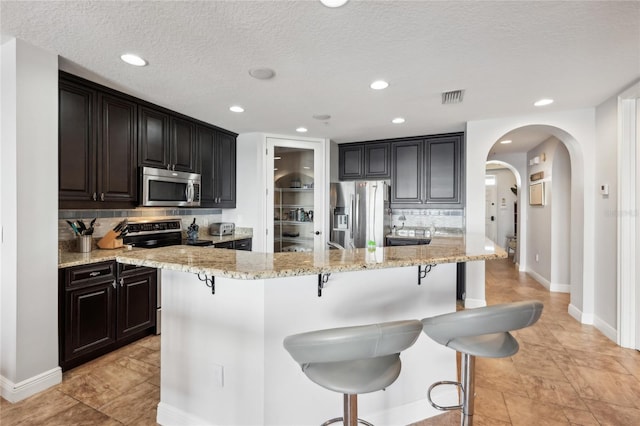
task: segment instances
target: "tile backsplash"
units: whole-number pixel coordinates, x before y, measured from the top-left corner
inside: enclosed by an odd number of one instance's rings
[[[75,221],[82,219],[87,226],[93,218],[97,218],[94,229],[93,238],[100,238],[125,218],[132,222],[153,219],[180,218],[182,223],[183,234],[196,217],[196,222],[200,227],[199,231],[206,234],[208,231],[209,224],[222,221],[222,213],[221,209],[177,209],[173,208],[171,209],[146,209],[124,210],[59,210],[58,235],[59,241],[75,240],[75,236],[73,231],[65,220]]]
[[[436,229],[436,234],[456,234],[463,233],[465,229],[465,209],[460,209],[392,209],[392,226],[396,226],[396,229],[400,229],[404,225],[405,228],[427,228],[433,225]],[[404,216],[407,220],[401,220],[400,216]]]

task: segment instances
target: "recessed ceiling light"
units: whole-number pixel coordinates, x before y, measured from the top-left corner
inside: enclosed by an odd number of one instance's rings
[[[296,130],[297,132],[304,133],[308,131],[308,129],[304,127],[298,127]]]
[[[309,170],[312,169],[308,166],[303,166],[303,169]]]
[[[512,143],[512,140],[503,140],[499,142],[502,144],[508,144]]]
[[[335,8],[340,7],[347,3],[349,1],[347,0],[320,0],[323,5],[330,8]]]
[[[552,104],[555,101],[552,99],[540,99],[534,103],[534,106],[544,106]]]
[[[275,76],[275,72],[273,69],[267,68],[253,68],[249,70],[249,74],[253,77],[257,79],[263,80],[267,80],[272,78]]]
[[[405,122],[405,119],[401,117],[396,117],[398,118],[394,118],[392,121],[393,124],[401,124]]]
[[[244,112],[244,108],[240,106],[236,105],[229,107],[229,109],[230,111],[238,113]]]
[[[389,83],[383,80],[378,80],[371,83],[370,87],[375,90],[381,90],[387,88],[389,85]]]
[[[147,61],[137,55],[133,54],[124,54],[119,58],[125,62],[131,65],[142,67],[147,65]]]
[[[274,156],[274,160],[279,160],[282,158],[279,156]]]

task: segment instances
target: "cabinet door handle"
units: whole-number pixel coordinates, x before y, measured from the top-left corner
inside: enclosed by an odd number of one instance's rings
[[[105,198],[104,193],[101,193],[100,196],[100,201],[104,202]]]
[[[115,279],[112,283],[112,286],[115,290],[116,288],[116,283]]]
[[[98,271],[89,273],[90,278],[91,277],[95,277],[100,275],[100,272],[96,272]]]
[[[172,167],[172,171],[175,171],[175,164],[173,164]]]
[[[119,283],[120,281],[120,286],[122,287],[124,286],[124,282],[123,278],[120,278]]]
[[[97,194],[95,191],[92,196],[93,201],[96,201],[97,199]]]

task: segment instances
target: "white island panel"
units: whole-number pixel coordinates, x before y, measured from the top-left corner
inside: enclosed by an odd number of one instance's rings
[[[283,347],[282,342],[286,335],[320,329],[405,319],[419,319],[455,310],[456,268],[454,263],[436,265],[418,287],[418,266],[333,273],[322,291],[322,297],[317,297],[318,275],[255,280],[216,278],[215,296],[193,273],[162,270],[163,333],[161,337],[161,401],[158,408],[158,422],[165,425],[190,424],[223,425],[315,425],[342,414],[342,396],[310,382]],[[416,344],[402,354],[402,372],[397,381],[384,391],[359,396],[359,416],[376,424],[404,425],[438,414],[426,401],[427,387],[436,380],[456,380],[456,352],[439,346],[422,334]],[[454,404],[457,397],[456,389],[443,389],[440,394],[434,390],[434,395],[441,404]]]

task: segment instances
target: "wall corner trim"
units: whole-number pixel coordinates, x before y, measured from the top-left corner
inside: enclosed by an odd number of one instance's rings
[[[583,324],[593,325],[594,321],[594,318],[592,314],[585,314],[573,304],[570,304],[568,308],[568,312],[570,316],[571,316],[579,322]]]
[[[487,306],[486,300],[482,299],[465,298],[464,303],[464,307],[467,309],[471,309],[476,308],[483,307]]]
[[[185,412],[166,403],[159,402],[157,409],[157,416],[156,421],[160,424],[169,424],[177,426],[187,426],[197,424],[206,424],[207,422],[200,418]]]
[[[58,384],[62,383],[62,371],[60,367],[55,368],[17,383],[14,383],[2,376],[0,376],[0,384],[1,396],[11,403],[17,402],[27,398],[35,394]]]

